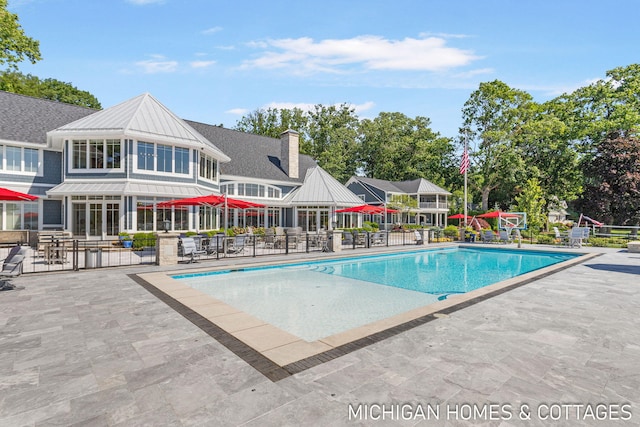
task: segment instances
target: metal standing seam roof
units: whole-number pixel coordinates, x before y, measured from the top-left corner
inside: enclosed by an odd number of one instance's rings
[[[308,170],[302,186],[286,197],[284,200],[292,205],[300,206],[309,205],[352,206],[362,205],[363,201],[346,187],[339,182],[328,173],[317,165],[316,167]]]
[[[54,130],[47,133],[48,138],[55,140],[74,133],[81,134],[94,133],[98,134],[113,133],[135,136],[143,138],[147,137],[185,144],[192,144],[212,151],[220,161],[227,162],[230,158],[187,123],[178,117],[149,93],[145,93],[114,106],[61,126]]]
[[[418,194],[434,194],[451,195],[451,193],[444,189],[423,178],[406,181],[390,181],[378,179],[362,177],[355,177],[355,179],[366,185],[374,187],[387,192],[395,193]]]
[[[69,195],[90,195],[94,194],[131,196],[132,195],[143,195],[173,198],[179,198],[201,196],[211,194],[211,191],[198,188],[193,186],[183,185],[156,184],[139,182],[66,182],[58,185],[47,192],[48,196]]]

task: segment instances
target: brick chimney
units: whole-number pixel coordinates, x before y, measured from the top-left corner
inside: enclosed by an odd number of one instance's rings
[[[295,179],[299,178],[299,133],[292,130],[287,130],[280,135],[281,145],[281,167],[288,176]]]

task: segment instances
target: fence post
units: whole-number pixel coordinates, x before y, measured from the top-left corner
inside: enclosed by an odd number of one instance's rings
[[[289,236],[287,232],[285,232],[285,254],[288,255],[289,253]]]
[[[305,233],[306,243],[306,253],[309,253],[309,233],[307,232]]]
[[[78,254],[79,250],[79,243],[77,239],[74,239],[72,245],[72,254],[73,270],[75,271],[79,271],[79,258]]]
[[[253,246],[253,257],[256,257],[256,246],[257,236],[255,235],[252,236]]]

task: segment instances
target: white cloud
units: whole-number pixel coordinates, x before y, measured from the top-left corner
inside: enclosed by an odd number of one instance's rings
[[[213,60],[208,60],[210,61],[194,61],[190,62],[190,66],[193,68],[206,68],[211,66],[215,64],[217,62]]]
[[[480,69],[475,69],[468,71],[463,72],[454,74],[451,78],[467,79],[475,77],[479,75],[486,75],[495,73],[495,70],[491,68],[482,68]]]
[[[232,109],[225,111],[225,113],[237,115],[243,115],[249,112],[251,110],[247,109],[239,108],[234,108],[236,109]]]
[[[208,35],[213,34],[219,32],[223,30],[223,28],[219,26],[216,26],[202,31],[202,34]]]
[[[166,73],[171,73],[176,71],[178,67],[178,62],[176,61],[168,60],[164,57],[160,55],[151,55],[152,59],[145,60],[136,62],[135,65],[137,68],[141,69],[143,73],[147,74]]]
[[[288,68],[295,72],[331,72],[336,73],[348,71],[350,67],[358,67],[365,70],[440,71],[467,65],[480,57],[469,51],[447,46],[444,37],[407,38],[400,40],[391,40],[378,36],[365,35],[347,39],[326,39],[317,42],[307,37],[292,39],[281,39],[250,43],[251,47],[265,51],[256,59],[243,62],[243,68],[256,68],[273,69]]]

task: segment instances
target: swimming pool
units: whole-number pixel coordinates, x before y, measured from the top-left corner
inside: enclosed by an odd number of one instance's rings
[[[576,254],[567,253],[465,248],[450,248],[325,261],[299,263],[272,267],[248,268],[237,271],[229,270],[200,273],[174,275],[173,278],[296,336],[310,342],[437,302],[453,294],[464,293],[535,270],[574,258]]]

